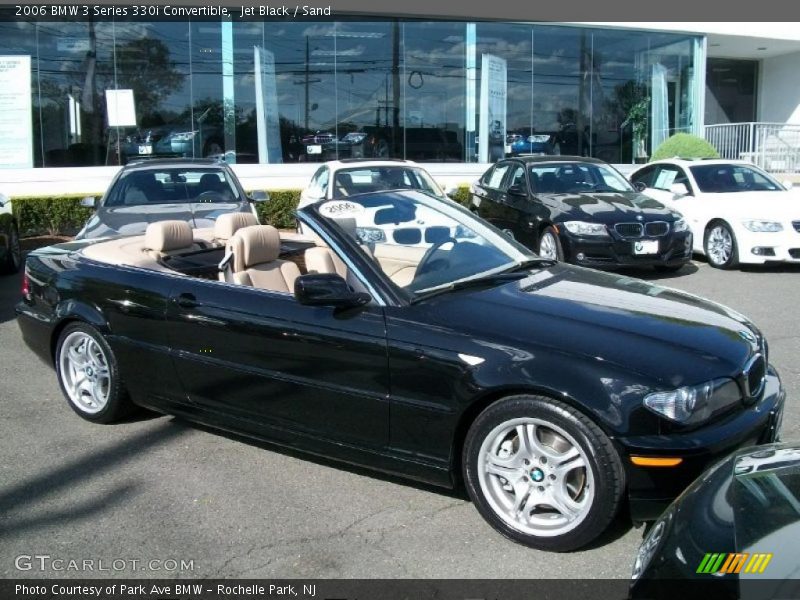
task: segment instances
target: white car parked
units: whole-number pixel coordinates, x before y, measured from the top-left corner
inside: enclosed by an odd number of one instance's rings
[[[710,265],[715,268],[730,269],[739,264],[761,264],[774,261],[800,263],[800,195],[790,190],[791,184],[781,184],[767,173],[751,164],[743,161],[709,160],[685,160],[677,158],[653,162],[634,172],[630,179],[641,191],[684,215],[694,234],[694,251],[705,255]]]
[[[379,191],[417,190],[448,201],[447,193],[433,179],[427,171],[414,162],[399,159],[377,160],[345,159],[323,163],[313,176],[308,186],[301,192],[299,208],[323,200],[345,201],[350,197],[360,194]],[[403,215],[394,210],[385,210],[389,202],[370,208],[363,221],[357,224],[357,235],[363,244],[386,243],[425,247],[451,237],[453,233],[449,229],[449,224],[442,223],[436,211],[421,212],[424,207],[419,208],[415,215]],[[348,217],[343,211],[342,217]]]

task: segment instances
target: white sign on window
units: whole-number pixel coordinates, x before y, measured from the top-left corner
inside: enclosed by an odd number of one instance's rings
[[[33,143],[31,85],[31,56],[0,56],[0,133],[0,168],[29,168],[33,166]]]
[[[494,162],[504,157],[506,132],[507,64],[503,58],[483,53],[481,67],[479,137],[479,162]]]
[[[137,124],[133,89],[120,89],[118,90],[105,90],[108,120],[109,127],[135,127]]]

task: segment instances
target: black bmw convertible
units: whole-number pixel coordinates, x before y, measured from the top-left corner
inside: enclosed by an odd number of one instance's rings
[[[632,267],[652,267],[661,271],[676,271],[691,260],[692,236],[688,225],[681,215],[638,191],[613,167],[597,159],[565,156],[528,156],[503,160],[494,165],[471,187],[471,206],[475,212],[542,256],[595,268]]]
[[[530,546],[557,551],[579,549],[602,533],[624,504],[636,520],[652,519],[712,461],[746,444],[771,442],[776,436],[785,396],[779,377],[768,362],[767,345],[760,331],[741,314],[700,298],[640,281],[540,258],[458,204],[416,191],[387,191],[320,201],[297,211],[309,238],[256,224],[248,213],[220,215],[213,228],[192,230],[184,220],[149,223],[145,235],[67,243],[35,251],[27,259],[18,320],[25,342],[54,369],[69,406],[82,418],[103,424],[121,418],[135,405],[448,488],[464,485],[480,513],[498,532]],[[405,244],[397,232],[415,225],[421,214],[436,224],[424,241]]]

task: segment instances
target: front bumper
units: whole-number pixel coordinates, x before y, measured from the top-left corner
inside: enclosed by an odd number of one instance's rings
[[[791,224],[784,224],[784,230],[780,232],[751,232],[743,227],[737,228],[735,232],[739,253],[739,262],[746,264],[762,264],[770,262],[783,262],[800,264],[800,233],[793,228]],[[753,252],[756,248],[758,253]]]
[[[764,393],[761,400],[746,409],[690,432],[679,434],[640,436],[615,440],[626,471],[631,515],[634,521],[647,521],[656,519],[675,498],[712,464],[720,460],[739,448],[778,441],[785,398],[785,392],[777,372],[770,366]],[[652,457],[679,457],[684,460],[676,467],[644,467],[633,465],[630,458],[634,455]]]
[[[600,238],[593,236],[577,236],[570,234],[564,227],[559,226],[560,239],[564,253],[564,259],[569,262],[580,265],[594,267],[610,267],[629,266],[633,267],[660,266],[677,266],[690,262],[692,254],[692,234],[688,231],[673,233],[657,237],[646,237],[635,239],[623,238],[616,235]],[[634,254],[634,245],[636,241],[652,241],[658,241],[658,253],[640,255]]]

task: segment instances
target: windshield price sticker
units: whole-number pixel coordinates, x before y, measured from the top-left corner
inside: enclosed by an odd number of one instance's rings
[[[331,218],[339,218],[360,215],[364,213],[364,208],[362,205],[349,201],[343,200],[341,201],[330,201],[325,203],[319,207],[319,213],[323,216]]]

